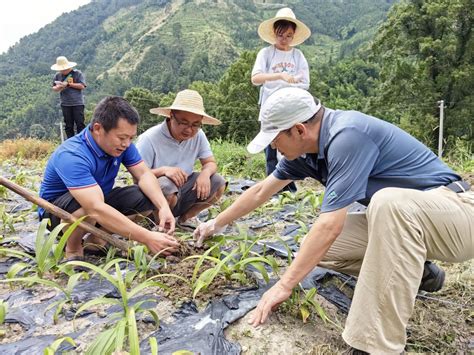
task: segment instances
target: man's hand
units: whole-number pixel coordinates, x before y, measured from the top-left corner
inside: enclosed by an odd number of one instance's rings
[[[160,208],[160,209],[158,213],[159,223],[159,231],[165,232],[169,235],[173,234],[175,230],[175,218],[172,213],[168,206]]]
[[[177,240],[173,237],[167,234],[158,232],[151,232],[150,236],[145,243],[149,250],[153,255],[160,252],[164,256],[170,255],[178,250],[179,244]]]
[[[184,185],[184,184],[187,180],[188,176],[181,168],[175,167],[167,167],[165,171],[165,176],[172,180],[176,185],[176,186],[180,187]]]
[[[250,316],[249,323],[255,327],[259,326],[265,322],[273,310],[275,310],[279,305],[290,297],[292,290],[284,287],[279,281],[274,286],[264,293],[257,306]]]
[[[203,241],[208,237],[214,234],[223,232],[225,230],[226,226],[217,226],[216,223],[216,219],[212,219],[204,223],[201,223],[195,230],[193,234],[194,239],[196,242],[196,247],[200,248],[201,246],[202,248]]]
[[[205,200],[209,197],[211,188],[211,184],[210,177],[209,177],[205,174],[201,172],[196,180],[192,190],[196,190],[197,198],[201,200]]]

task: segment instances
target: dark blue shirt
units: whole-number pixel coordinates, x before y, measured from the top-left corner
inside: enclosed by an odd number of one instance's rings
[[[435,188],[461,179],[428,148],[409,134],[392,124],[368,115],[355,111],[337,111],[326,108],[322,122],[319,139],[319,153],[306,155],[292,161],[282,159],[273,174],[278,179],[301,180],[309,176],[321,182],[326,188],[321,211],[327,212],[343,208],[356,201],[367,205],[375,192],[386,187],[396,187],[423,190]]]
[[[142,159],[133,143],[118,157],[112,157],[105,153],[98,145],[93,138],[88,125],[81,133],[67,140],[57,148],[48,161],[41,186],[39,195],[44,199],[51,202],[70,190],[84,188],[99,185],[105,195],[111,191],[122,162],[126,168],[139,164]],[[41,217],[45,211],[40,207],[38,211]]]
[[[77,106],[84,105],[84,97],[83,90],[76,89],[71,87],[67,87],[60,92],[60,100],[62,106]],[[60,72],[56,73],[53,80],[53,86],[55,85],[54,81],[58,81],[67,82],[68,80],[74,83],[81,83],[86,87],[85,77],[81,71],[75,69],[66,75],[64,75]]]

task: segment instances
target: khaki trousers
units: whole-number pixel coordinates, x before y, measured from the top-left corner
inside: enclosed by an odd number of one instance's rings
[[[359,276],[342,337],[350,346],[371,353],[402,353],[406,342],[406,327],[413,310],[415,300],[422,277],[425,261],[434,259],[450,262],[462,262],[474,257],[473,241],[474,229],[474,192],[456,194],[444,186],[428,191],[394,188],[388,188],[378,191],[372,198],[366,213],[348,213],[343,231],[330,248],[320,265],[334,270]]]

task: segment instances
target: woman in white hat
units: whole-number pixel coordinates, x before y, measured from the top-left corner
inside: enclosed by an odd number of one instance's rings
[[[251,82],[255,85],[261,85],[259,101],[261,107],[267,98],[275,91],[284,87],[297,87],[308,90],[310,81],[308,64],[303,54],[300,50],[293,47],[304,42],[311,34],[310,29],[302,22],[296,19],[296,16],[290,8],[283,8],[279,10],[274,18],[264,21],[259,25],[258,32],[259,36],[266,42],[272,45],[262,49],[258,53],[252,72]],[[268,146],[265,150],[267,162],[266,170],[268,176],[272,173],[278,163],[276,150]],[[294,192],[297,187],[292,183],[284,189]]]

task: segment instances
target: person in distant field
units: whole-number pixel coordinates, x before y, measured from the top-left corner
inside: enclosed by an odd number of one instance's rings
[[[138,137],[137,147],[146,164],[150,167],[156,177],[174,215],[178,217],[177,226],[192,228],[196,226],[195,216],[201,211],[209,207],[220,199],[224,192],[227,183],[217,172],[217,165],[205,134],[201,129],[202,124],[215,125],[222,124],[219,120],[206,114],[202,98],[198,92],[193,90],[183,90],[178,93],[171,107],[160,107],[151,109],[150,112],[166,117],[165,121],[149,129]],[[201,172],[194,171],[194,165],[198,159],[201,165]]]
[[[270,95],[277,90],[284,87],[298,87],[306,90],[309,89],[310,80],[308,64],[304,55],[300,50],[293,47],[302,43],[311,36],[311,30],[302,22],[296,19],[296,16],[290,8],[282,8],[277,13],[275,17],[271,19],[263,21],[259,26],[258,31],[260,38],[271,45],[260,50],[257,56],[251,75],[251,80],[254,85],[261,85],[259,100],[259,105],[262,106]],[[277,151],[270,146],[265,148],[266,162],[266,172],[268,176],[274,171],[278,161]],[[292,192],[296,192],[296,186],[293,181],[283,189]]]
[[[132,141],[136,135],[139,116],[136,110],[123,98],[111,96],[103,99],[96,106],[91,123],[79,134],[67,140],[57,148],[48,161],[41,186],[39,196],[78,218],[87,215],[87,221],[93,224],[98,223],[106,230],[145,244],[151,253],[155,254],[161,251],[165,256],[177,250],[178,243],[170,234],[174,232],[175,220],[157,182],[155,177],[143,161]],[[66,247],[66,260],[82,260],[84,256],[83,239],[85,232],[78,227],[68,239]],[[167,230],[168,234],[148,230],[136,224],[129,219],[138,214],[146,215],[157,210],[160,229]],[[113,187],[121,163],[139,184],[125,187]],[[58,218],[40,207],[38,211],[40,219],[51,218],[51,229],[60,223]],[[100,239],[91,236],[87,244],[104,244]]]
[[[72,68],[77,65],[77,63],[68,61],[66,57],[60,56],[56,58],[56,63],[51,66],[51,70],[59,71],[54,75],[52,90],[60,93],[60,102],[65,124],[65,131],[68,138],[75,136],[74,125],[76,129],[76,133],[80,133],[85,128],[84,107],[84,96],[83,91],[86,87],[85,77],[81,71]]]
[[[307,91],[297,88],[283,88],[272,94],[262,107],[260,114],[261,131],[248,146],[249,153],[257,153],[270,144],[284,155],[273,174],[245,191],[233,204],[215,218],[199,225],[194,234],[198,247],[207,236],[220,232],[227,224],[254,210],[291,181],[312,177],[326,186],[320,214],[302,243],[296,257],[279,281],[263,295],[249,321],[255,326],[264,323],[272,311],[289,297],[293,288],[317,265],[359,276],[342,336],[350,346],[349,353],[358,354],[402,353],[406,342],[406,327],[413,310],[416,296],[419,290],[433,292],[442,288],[445,272],[427,259],[435,259],[450,262],[464,262],[474,257],[474,193],[466,182],[423,144],[399,128],[387,122],[356,111],[333,110],[325,107]],[[365,213],[348,213],[349,206],[356,201],[368,206]]]

